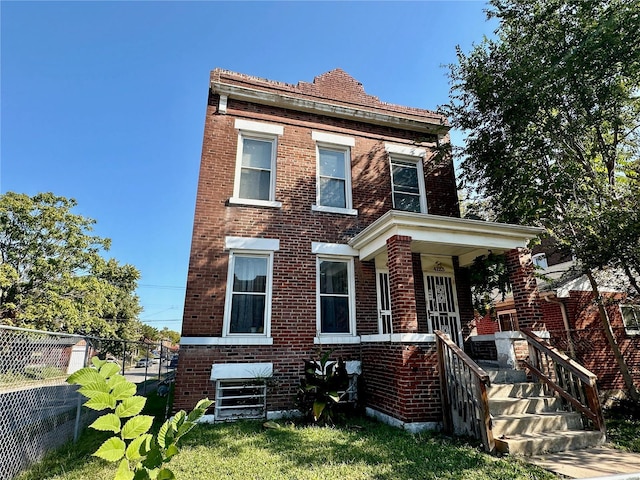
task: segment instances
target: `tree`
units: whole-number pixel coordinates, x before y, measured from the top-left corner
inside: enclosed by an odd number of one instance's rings
[[[180,333],[169,329],[167,327],[163,327],[163,328],[160,332],[160,337],[163,339],[167,340],[173,344],[174,345],[178,345],[180,341],[180,337],[181,337]]]
[[[584,274],[591,280],[597,301],[602,304],[593,273],[612,266],[625,272],[631,289],[640,294],[640,118],[640,0],[491,0],[488,16],[500,20],[495,39],[485,39],[467,54],[458,49],[458,64],[451,66],[451,101],[446,108],[454,126],[469,133],[462,151],[463,185],[481,198],[489,199],[496,216],[495,220],[544,226],[549,234],[574,253]],[[639,398],[614,337],[610,342],[632,397]],[[612,331],[605,308],[600,308],[604,331]]]
[[[136,318],[141,310],[135,291],[140,273],[132,265],[121,265],[114,259],[105,260],[100,253],[109,249],[110,240],[91,235],[94,220],[73,213],[72,209],[76,206],[75,200],[57,196],[51,193],[42,193],[32,196],[10,192],[0,196],[0,321],[18,326],[104,337],[116,337],[124,339],[137,339],[139,327]]]

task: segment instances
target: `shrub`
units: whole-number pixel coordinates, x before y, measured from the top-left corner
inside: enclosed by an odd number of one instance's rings
[[[120,375],[118,365],[95,357],[92,360],[93,367],[84,368],[74,373],[67,379],[67,383],[80,385],[79,393],[88,398],[85,406],[97,411],[109,410],[89,426],[95,430],[110,431],[114,434],[103,443],[93,455],[119,464],[114,480],[169,480],[175,478],[173,472],[164,465],[180,451],[177,445],[179,439],[191,430],[213,402],[207,399],[201,400],[192,412],[187,415],[185,411],[181,411],[162,425],[156,436],[148,433],[155,417],[140,414],[146,403],[146,398],[135,395],[137,386]]]
[[[305,360],[305,370],[298,394],[298,404],[303,413],[317,423],[333,424],[337,406],[346,394],[349,384],[349,379],[344,362],[340,357],[337,362],[329,360],[332,350],[320,355],[320,360]]]

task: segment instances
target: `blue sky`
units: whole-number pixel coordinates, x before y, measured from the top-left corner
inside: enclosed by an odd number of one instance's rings
[[[76,212],[97,220],[95,233],[112,239],[112,248],[106,255],[134,265],[142,272],[138,291],[144,310],[139,318],[159,329],[165,326],[180,331],[210,69],[217,67],[284,82],[312,81],[316,75],[340,67],[362,83],[367,92],[387,102],[432,109],[448,100],[449,85],[444,65],[454,62],[456,44],[466,50],[494,31],[496,24],[485,20],[485,2],[448,1],[396,2],[60,2],[1,1],[0,6],[1,71],[0,190],[33,194],[46,190],[78,200]]]

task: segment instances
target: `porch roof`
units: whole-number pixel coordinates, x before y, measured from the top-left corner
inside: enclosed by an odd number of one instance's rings
[[[359,251],[360,260],[369,260],[386,251],[386,240],[395,235],[412,236],[412,252],[435,255],[458,256],[460,266],[470,265],[477,256],[487,254],[490,250],[494,253],[502,253],[511,249],[527,246],[529,241],[544,231],[543,228],[465,219],[427,214],[390,210],[350,240],[349,245]]]

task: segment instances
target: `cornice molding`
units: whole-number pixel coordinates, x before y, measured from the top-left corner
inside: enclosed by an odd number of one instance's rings
[[[211,81],[210,86],[212,93],[225,97],[264,105],[280,107],[292,110],[319,114],[339,118],[363,122],[383,126],[391,127],[425,133],[440,135],[446,134],[450,127],[438,123],[435,119],[431,122],[399,113],[372,111],[366,107],[358,108],[283,94],[254,89],[242,86],[232,85],[219,82]]]

